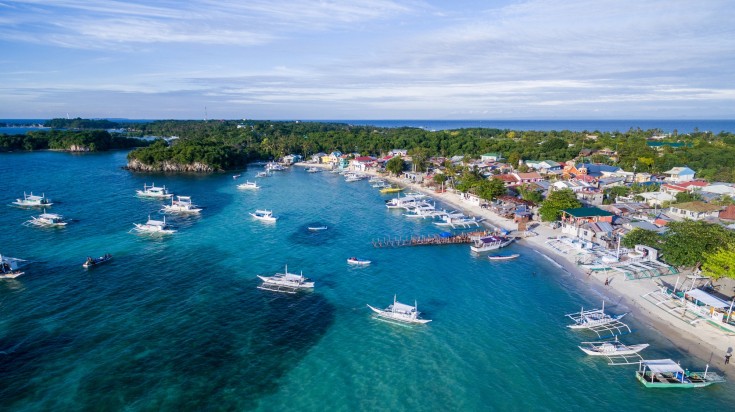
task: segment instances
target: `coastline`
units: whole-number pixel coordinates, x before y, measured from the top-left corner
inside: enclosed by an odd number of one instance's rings
[[[679,350],[696,358],[696,360],[685,360],[681,363],[691,369],[703,369],[705,363],[731,379],[735,379],[735,370],[724,365],[724,355],[735,350],[735,334],[717,330],[705,322],[693,325],[678,319],[676,315],[663,311],[641,295],[658,289],[657,278],[626,280],[622,275],[596,272],[585,273],[574,261],[571,256],[566,256],[558,253],[546,243],[549,238],[559,236],[559,232],[539,222],[531,222],[536,224],[532,229],[537,235],[523,238],[519,243],[545,256],[582,283],[589,292],[601,295],[606,302],[615,302],[616,312],[626,312],[635,317],[636,321],[657,332]],[[383,175],[370,171],[365,173],[372,176],[378,176],[393,183],[427,195],[466,214],[482,217],[485,227],[514,231],[516,225],[512,220],[503,218],[490,210],[462,201],[457,194],[450,192],[438,193],[419,184],[395,177]],[[685,276],[686,273],[662,276],[672,284],[676,282],[677,276]],[[314,166],[331,170],[329,165],[304,163],[298,163],[294,166]],[[609,278],[610,282],[606,286],[605,281]]]

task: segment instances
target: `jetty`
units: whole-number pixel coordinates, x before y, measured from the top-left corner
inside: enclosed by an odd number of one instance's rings
[[[486,231],[476,231],[472,232],[467,232],[455,235],[448,236],[444,236],[440,234],[403,237],[399,237],[393,238],[389,237],[377,239],[373,239],[372,243],[375,248],[385,248],[398,247],[417,246],[440,245],[466,244],[470,243],[479,236],[488,236],[491,232]]]

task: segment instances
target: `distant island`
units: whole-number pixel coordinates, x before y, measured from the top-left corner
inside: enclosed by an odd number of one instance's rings
[[[75,152],[92,152],[119,149],[130,149],[150,145],[150,141],[110,133],[104,130],[57,130],[53,129],[48,131],[32,131],[25,134],[9,135],[0,135],[0,152],[46,150],[57,150]]]

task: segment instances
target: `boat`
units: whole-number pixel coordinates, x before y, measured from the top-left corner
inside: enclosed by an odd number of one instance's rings
[[[374,182],[370,185],[374,188],[376,188],[381,189],[390,187],[392,185],[384,181],[380,180],[375,182]]]
[[[245,183],[237,185],[237,188],[240,189],[258,189],[262,187],[258,185],[257,182],[253,182],[247,181]]]
[[[235,180],[237,179],[242,176],[240,175],[242,174],[237,174],[232,176],[234,180],[235,178]]]
[[[441,227],[445,227],[449,226],[453,228],[460,227],[468,228],[473,225],[480,227],[479,226],[481,220],[475,219],[477,218],[467,216],[461,213],[453,212],[455,213],[445,213],[440,216],[441,221],[434,222],[434,224]],[[488,250],[493,250],[491,249],[485,249]]]
[[[399,196],[385,201],[386,207],[390,209],[407,208],[415,205],[427,196],[420,194],[412,195],[408,195],[401,197],[399,193]]]
[[[345,182],[354,182],[358,181],[363,180],[368,176],[362,174],[356,173],[348,173],[346,174],[345,175]]]
[[[394,321],[401,323],[414,324],[425,324],[432,321],[431,320],[419,318],[420,313],[417,309],[417,303],[415,302],[414,306],[404,304],[397,301],[395,294],[393,303],[384,309],[380,309],[367,305],[371,310],[377,314],[376,318],[381,320]]]
[[[299,274],[295,274],[289,273],[286,265],[284,273],[277,273],[273,276],[269,277],[258,275],[256,276],[264,282],[258,287],[259,289],[292,294],[300,290],[310,289],[314,289],[314,282],[311,281],[303,276],[303,272]]]
[[[574,323],[566,326],[572,329],[586,329],[595,332],[598,336],[602,338],[602,333],[609,332],[611,337],[620,334],[631,332],[629,326],[620,321],[627,313],[612,316],[605,313],[604,308],[604,301],[601,309],[584,310],[583,308],[578,312],[565,315],[570,318]]]
[[[27,226],[32,225],[42,227],[63,227],[67,225],[67,222],[64,221],[63,216],[53,213],[47,213],[44,208],[44,213],[43,213],[36,217],[32,216],[30,220],[23,223]]]
[[[274,162],[268,162],[265,166],[266,171],[282,171],[286,170],[286,167],[278,163]]]
[[[488,236],[483,236],[474,238],[472,243],[470,247],[473,253],[480,253],[505,247],[511,244],[515,239],[510,237],[490,235]]]
[[[309,226],[308,229],[310,231],[320,231],[327,230],[328,228],[327,226],[323,226],[313,227]]]
[[[658,359],[656,360],[641,360],[639,364],[639,368],[635,373],[638,380],[647,388],[694,388],[705,387],[713,384],[725,382],[725,378],[717,373],[708,371],[708,364],[704,372],[692,372],[682,369],[680,365],[671,359]]]
[[[385,194],[393,193],[397,193],[402,191],[406,189],[405,188],[393,186],[388,186],[390,187],[385,187],[381,189],[380,188],[380,193]]]
[[[351,257],[347,259],[347,263],[353,265],[368,265],[372,262],[370,260],[360,259],[356,257]]]
[[[263,178],[268,177],[271,175],[266,171],[260,171],[262,172],[258,172],[255,177],[258,178]]]
[[[171,205],[165,205],[161,211],[164,213],[185,214],[195,213],[199,213],[202,209],[196,205],[192,203],[190,196],[176,196],[177,199],[175,201],[172,197]]]
[[[638,353],[649,346],[649,344],[626,345],[620,342],[616,335],[614,340],[604,341],[581,342],[579,348],[589,356],[599,356],[606,357],[611,365],[622,365],[637,364],[643,359]]]
[[[13,279],[24,274],[24,271],[20,270],[21,262],[25,262],[25,260],[5,256],[0,253],[0,279]]]
[[[107,262],[112,259],[112,255],[107,253],[106,254],[97,258],[88,257],[84,264],[83,262],[82,268],[90,268]]]
[[[308,167],[306,170],[306,172],[311,173],[316,173],[321,172],[321,169],[320,169],[316,167],[312,166],[313,167]]]
[[[42,207],[51,206],[53,203],[42,194],[41,196],[33,195],[32,191],[28,196],[24,191],[23,199],[16,199],[12,204],[22,207]]]
[[[516,253],[517,254],[503,255],[494,255],[488,256],[488,259],[495,261],[511,260],[517,258],[521,255]]]
[[[258,209],[254,212],[250,212],[249,214],[253,217],[259,220],[269,222],[275,222],[278,218],[272,215],[272,211]]]
[[[155,220],[151,219],[149,214],[148,221],[144,224],[134,223],[135,227],[131,230],[138,233],[149,234],[172,234],[176,232],[176,230],[171,228],[166,222],[165,215],[163,221]]]
[[[166,198],[173,197],[173,194],[168,191],[165,186],[161,187],[157,187],[154,182],[151,186],[144,184],[144,190],[136,190],[137,196],[156,198]]]

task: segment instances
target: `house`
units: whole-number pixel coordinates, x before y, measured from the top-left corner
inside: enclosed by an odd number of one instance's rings
[[[339,164],[342,156],[342,153],[338,151],[334,151],[329,154],[329,155],[322,157],[322,159],[321,163],[326,163]]]
[[[671,182],[676,183],[686,182],[694,180],[695,171],[687,167],[675,167],[670,170],[663,173],[666,175],[668,175],[667,180]]]
[[[496,162],[502,159],[502,157],[500,153],[487,153],[481,155],[480,160],[483,162]]]
[[[289,154],[291,155],[284,156],[282,160],[284,164],[288,165],[299,162],[302,160],[302,156],[297,154]]]
[[[520,181],[516,174],[501,174],[494,177],[498,178],[498,179],[502,180],[506,187],[515,186],[520,184]]]
[[[389,155],[391,155],[391,157],[398,156],[404,157],[405,158],[408,154],[408,150],[404,149],[394,149],[389,152]]]
[[[557,181],[550,185],[555,190],[569,189],[576,193],[577,192],[585,190],[589,190],[593,188],[593,186],[584,181],[578,180],[572,180],[568,181]]]
[[[363,172],[367,171],[368,169],[376,164],[376,159],[372,157],[368,156],[361,156],[350,160],[349,165],[352,170]]]
[[[604,193],[600,191],[594,190],[585,189],[580,191],[576,192],[576,197],[584,204],[590,206],[598,206],[603,204],[604,197]]]
[[[547,174],[551,172],[559,171],[563,168],[561,164],[552,160],[534,161],[536,160],[528,160],[524,163],[530,168],[532,168],[543,174]]]
[[[645,203],[652,207],[658,206],[662,206],[664,202],[668,202],[675,201],[675,196],[665,192],[645,192],[637,195],[644,199]]]
[[[584,163],[576,164],[576,170],[578,173],[596,178],[600,178],[606,174],[610,174],[618,172],[621,170],[619,167],[601,164]]]
[[[613,214],[609,212],[596,207],[583,207],[579,208],[565,209],[561,211],[562,215],[561,220],[562,224],[561,228],[562,232],[577,237],[581,237],[587,240],[593,240],[597,233],[588,224],[593,223],[597,224],[602,223],[612,224]],[[608,229],[607,225],[599,225],[604,227],[600,232],[608,233]],[[612,228],[610,225],[609,231],[611,234]]]
[[[513,173],[513,174],[521,184],[532,183],[534,183],[543,180],[542,176],[537,172],[531,172],[523,173],[517,172],[519,173]]]
[[[604,189],[619,186],[625,186],[625,178],[621,177],[608,177],[606,178],[600,178],[598,181],[598,186],[600,189]]]
[[[689,202],[676,204],[670,206],[668,214],[672,217],[684,218],[694,220],[702,220],[710,218],[717,218],[722,207],[702,202],[703,201],[693,201]]]
[[[720,211],[718,217],[722,220],[735,220],[735,205],[728,205],[724,210]]]
[[[707,193],[711,193],[719,195],[726,195],[731,197],[735,197],[735,188],[731,184],[725,183],[714,183],[701,188],[701,191]]]
[[[315,163],[321,163],[323,158],[328,155],[322,151],[311,156],[311,161]]]

